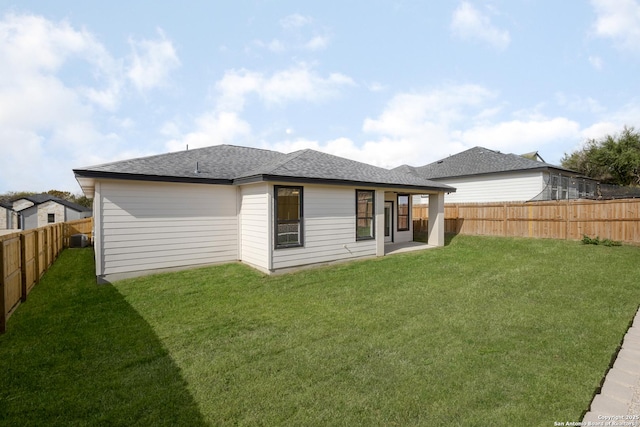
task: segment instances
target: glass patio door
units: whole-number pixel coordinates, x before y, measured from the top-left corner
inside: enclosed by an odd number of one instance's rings
[[[384,242],[393,242],[393,202],[385,201],[384,208]]]

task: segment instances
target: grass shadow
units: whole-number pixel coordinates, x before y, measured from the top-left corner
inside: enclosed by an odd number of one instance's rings
[[[426,232],[414,232],[413,240],[418,242],[427,243],[428,243],[428,237]],[[449,246],[452,242],[458,235],[458,233],[445,233],[445,241],[444,246]]]
[[[445,233],[445,242],[444,246],[449,246],[453,241],[453,240],[457,238],[459,234],[457,233]]]
[[[112,285],[95,285],[92,248],[65,250],[24,303],[9,320],[6,332],[0,339],[0,425],[93,425],[97,424],[120,425],[206,425],[180,371],[148,323],[130,306]]]

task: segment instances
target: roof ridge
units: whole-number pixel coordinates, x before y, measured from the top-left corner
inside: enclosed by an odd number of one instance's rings
[[[303,154],[312,151],[312,152],[316,152],[316,150],[311,150],[313,149],[306,148],[289,153],[285,154],[285,158],[282,159],[282,161],[274,162],[278,165],[270,169],[272,170],[278,167],[283,167],[288,163],[294,160],[299,157]]]
[[[267,174],[271,171],[278,168],[283,166],[290,161],[296,158],[309,149],[301,149],[303,150],[298,150],[291,153],[282,153],[277,151],[271,150],[266,150],[274,153],[278,153],[284,156],[273,160],[266,161],[253,169],[246,172],[234,178],[239,178],[251,176],[261,174]]]
[[[164,156],[169,156],[181,154],[189,152],[190,153],[214,148],[215,147],[229,147],[248,150],[251,150],[280,153],[276,151],[263,148],[241,146],[232,144],[216,144],[208,146],[162,153],[119,160],[89,166],[75,169],[83,169],[100,167],[107,166],[123,162],[146,160]]]

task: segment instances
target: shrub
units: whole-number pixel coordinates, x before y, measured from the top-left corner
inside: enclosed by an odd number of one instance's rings
[[[591,238],[587,235],[583,235],[582,243],[585,244],[601,245],[610,247],[613,246],[622,246],[622,243],[619,241],[615,241],[610,239],[606,239],[600,240],[600,239],[597,235],[595,238]]]

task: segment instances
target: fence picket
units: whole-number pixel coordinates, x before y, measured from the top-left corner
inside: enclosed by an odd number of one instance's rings
[[[475,235],[492,235],[579,240],[585,235],[620,241],[633,244],[640,244],[640,199],[620,199],[616,200],[574,200],[531,202],[491,203],[458,203],[445,205],[445,232],[449,233]],[[414,232],[423,233],[427,231],[428,205],[413,205]]]
[[[36,229],[0,236],[0,333],[4,333],[6,329],[6,321],[17,308],[20,303],[26,300],[28,294],[64,248],[69,247],[70,236],[74,234],[86,234],[90,237],[93,224],[93,218],[88,218],[65,223],[54,224]]]

